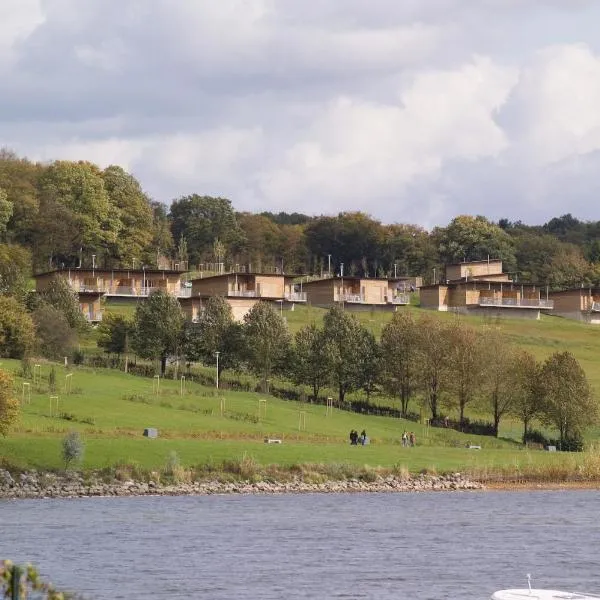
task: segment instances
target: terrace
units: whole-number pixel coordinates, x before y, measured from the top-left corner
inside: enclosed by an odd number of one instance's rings
[[[496,297],[490,296],[488,297],[480,296],[479,301],[479,305],[483,307],[496,307],[544,309],[553,309],[555,301],[538,298],[501,297]]]
[[[600,312],[600,302],[596,301],[594,301],[593,303],[592,301],[591,310],[593,312]]]
[[[286,292],[285,295],[285,299],[286,301],[295,302],[306,302],[307,300],[307,296],[306,292]]]
[[[392,296],[388,296],[387,300],[389,304],[398,305],[406,305],[410,304],[410,294],[406,293],[400,293]]]

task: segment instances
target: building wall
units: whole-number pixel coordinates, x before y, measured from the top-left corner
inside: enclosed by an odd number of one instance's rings
[[[450,280],[457,280],[465,277],[489,275],[498,275],[502,274],[502,261],[498,260],[492,260],[488,262],[469,262],[452,265],[446,265],[446,278]]]
[[[260,297],[273,298],[283,298],[285,290],[284,280],[284,276],[279,276],[257,275],[255,278],[255,285]]]
[[[372,305],[381,304],[387,304],[388,284],[387,280],[378,280],[360,279],[360,286],[361,290],[360,292],[364,299],[364,303]]]
[[[485,316],[493,318],[503,318],[535,320],[540,320],[540,310],[536,309],[512,308],[486,307],[473,306],[471,307],[464,307],[463,310],[457,310],[457,312],[461,312],[465,314]]]
[[[205,278],[192,280],[192,296],[205,295],[218,295],[225,296],[228,292],[228,277],[209,277]]]
[[[567,291],[555,292],[549,295],[554,302],[555,312],[579,312],[587,309],[587,302],[588,290],[565,290]]]
[[[231,307],[234,320],[241,322],[246,314],[260,301],[254,298],[233,298],[229,297],[231,298],[227,298],[227,302]]]
[[[316,306],[330,306],[337,300],[334,296],[334,283],[340,283],[336,280],[331,279],[325,280],[310,282],[304,285],[303,290],[307,295],[307,302]]]
[[[420,300],[420,307],[435,310],[446,310],[449,298],[448,290],[447,286],[439,285],[441,286],[421,288],[419,292]]]

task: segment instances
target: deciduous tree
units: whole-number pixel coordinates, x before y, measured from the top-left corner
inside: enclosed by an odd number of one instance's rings
[[[6,436],[10,428],[16,421],[19,415],[19,404],[17,400],[14,396],[13,379],[9,373],[0,369],[0,435]]]
[[[541,388],[543,400],[542,420],[557,429],[561,446],[570,440],[581,436],[585,430],[596,423],[598,419],[598,404],[593,394],[582,367],[570,352],[555,352],[544,362],[541,372]]]
[[[132,346],[140,357],[160,361],[160,374],[164,376],[168,356],[179,355],[181,344],[181,336],[184,319],[178,300],[165,292],[161,290],[153,293],[146,299],[137,305],[134,317]]]
[[[295,341],[291,363],[291,377],[296,385],[309,385],[312,389],[312,395],[314,399],[318,398],[319,391],[327,384],[329,378],[331,366],[331,351],[323,330],[312,322],[298,331],[295,336]]]
[[[392,320],[385,326],[382,332],[381,340],[383,367],[383,383],[384,389],[389,395],[400,398],[401,415],[407,416],[409,404],[417,385],[417,378],[419,365],[418,360],[417,335],[417,324],[411,312],[398,312],[393,315]]]
[[[523,424],[523,443],[527,442],[527,437],[529,430],[529,426],[533,419],[540,414],[542,407],[541,374],[541,366],[530,352],[523,350],[519,350],[514,353],[511,367],[512,379],[512,383],[515,387],[515,396],[514,403],[511,408],[511,413],[521,420]]]
[[[5,358],[22,358],[30,352],[33,346],[35,337],[34,330],[34,324],[29,314],[24,307],[15,298],[0,296],[0,357]]]
[[[260,302],[253,306],[251,310],[244,316],[244,333],[248,362],[250,369],[262,378],[265,383],[274,373],[284,371],[289,358],[291,346],[291,338],[286,322],[270,303]]]
[[[356,318],[338,307],[333,307],[326,314],[324,318],[324,335],[331,352],[331,370],[330,381],[337,388],[339,403],[343,402],[347,393],[355,389],[358,384],[358,370],[360,366],[359,354],[361,347],[361,327]]]

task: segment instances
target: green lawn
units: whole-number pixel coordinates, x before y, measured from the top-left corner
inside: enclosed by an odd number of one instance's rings
[[[247,392],[217,391],[188,381],[183,392],[180,381],[161,380],[158,394],[153,380],[102,369],[74,368],[71,378],[71,394],[65,391],[65,368],[56,365],[58,405],[51,408],[48,385],[49,363],[41,363],[41,384],[31,383],[31,403],[23,403],[21,420],[7,438],[0,438],[0,457],[12,464],[42,468],[60,467],[60,443],[66,432],[75,429],[83,434],[86,445],[84,468],[96,468],[123,462],[135,462],[146,468],[161,468],[172,449],[177,452],[183,464],[188,466],[250,457],[262,464],[335,463],[389,467],[400,466],[414,472],[426,469],[441,472],[452,470],[521,469],[528,465],[548,466],[580,459],[547,453],[523,450],[517,442],[523,430],[518,422],[506,418],[501,425],[500,438],[468,436],[450,430],[430,428],[412,421],[363,415],[334,410],[332,415],[326,415],[325,407],[279,400],[274,397]],[[557,350],[570,350],[581,363],[594,387],[600,390],[600,328],[544,315],[540,321],[503,320],[498,323],[513,342],[542,359]],[[292,333],[309,322],[321,323],[326,310],[310,307],[298,307],[284,313]],[[393,313],[368,311],[356,313],[358,319],[378,336]],[[353,429],[366,429],[373,443],[365,447],[350,447],[347,433]],[[404,449],[398,442],[403,430],[415,431],[418,443],[416,448]],[[109,302],[104,309],[131,315],[136,307],[133,303]],[[95,335],[93,331],[80,341],[86,353],[95,350]],[[159,440],[147,440],[142,434],[145,427],[157,427],[160,433]],[[470,407],[468,416],[490,420],[481,408]],[[1,367],[19,373],[19,361],[4,360]],[[464,317],[465,321],[478,328],[490,322],[476,317]],[[23,396],[23,379],[15,378],[15,394],[20,400]],[[276,437],[284,440],[282,445],[264,445],[263,437]],[[588,440],[600,439],[600,428],[589,431]],[[481,451],[465,449],[467,442],[483,446]],[[396,401],[379,396],[372,401],[387,404]],[[454,315],[429,312],[443,319],[453,319]],[[306,428],[299,429],[300,419],[305,420]],[[415,311],[417,317],[422,311],[417,308],[406,308]]]

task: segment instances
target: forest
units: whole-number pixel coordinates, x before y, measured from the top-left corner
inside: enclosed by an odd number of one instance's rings
[[[330,268],[336,273],[343,262],[346,274],[370,277],[421,276],[430,284],[446,263],[501,258],[505,269],[516,282],[535,282],[553,289],[600,284],[600,221],[586,223],[567,213],[540,225],[530,225],[505,218],[493,223],[484,216],[459,215],[446,225],[440,225],[429,231],[415,224],[400,223],[385,224],[363,212],[342,212],[336,215],[309,215],[281,212],[248,213],[235,211],[235,200],[192,193],[184,197],[154,199],[144,192],[143,183],[119,166],[100,167],[87,161],[33,162],[6,149],[0,151],[0,293],[19,295],[31,274],[62,267],[86,266],[119,267],[157,267],[162,257],[189,265],[189,271],[208,270],[217,262],[227,268],[270,272],[277,268],[292,274],[321,274]]]

